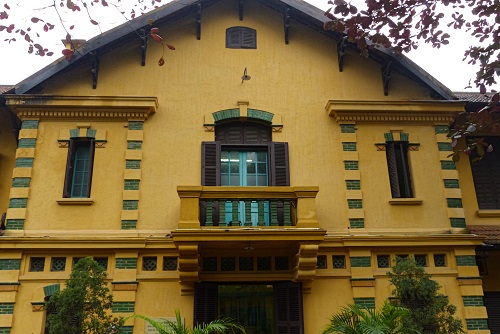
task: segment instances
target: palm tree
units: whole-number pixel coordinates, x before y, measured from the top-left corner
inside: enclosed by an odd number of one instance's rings
[[[402,319],[410,314],[408,309],[395,306],[386,300],[380,310],[354,305],[349,305],[343,308],[340,313],[333,315],[323,334],[407,334],[410,332],[403,327]],[[419,332],[411,332],[417,334]]]
[[[126,318],[124,320],[131,318],[139,318],[144,320],[151,324],[160,334],[223,334],[228,333],[229,329],[233,333],[246,333],[243,327],[237,322],[230,318],[220,318],[210,322],[209,324],[197,325],[192,329],[188,327],[184,324],[180,315],[180,310],[175,310],[176,322],[167,320],[163,322],[159,322],[146,316],[136,314]]]

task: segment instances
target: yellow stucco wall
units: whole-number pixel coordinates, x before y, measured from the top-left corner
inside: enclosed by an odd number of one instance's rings
[[[13,327],[12,334],[41,331],[43,312],[33,312],[30,304],[41,287],[63,281],[70,269],[56,275],[46,268],[44,273],[29,273],[29,256],[45,257],[47,267],[51,256],[63,254],[69,258],[89,255],[109,257],[108,270],[112,282],[138,281],[137,291],[120,290],[114,291],[115,301],[135,301],[135,312],[155,317],[173,316],[174,309],[179,308],[190,325],[193,319],[193,296],[181,292],[180,273],[144,272],[141,267],[142,256],[178,256],[183,244],[173,244],[171,232],[177,229],[181,208],[177,186],[201,185],[201,141],[214,141],[214,133],[205,130],[205,116],[223,109],[238,108],[238,101],[248,101],[248,107],[273,113],[283,124],[282,132],[273,132],[273,141],[289,143],[290,186],[320,186],[315,202],[316,218],[327,234],[326,242],[306,244],[321,254],[343,254],[349,265],[351,257],[370,257],[371,267],[344,269],[340,274],[330,270],[317,270],[315,281],[303,276],[305,333],[319,333],[333,313],[357,297],[375,298],[378,306],[391,294],[384,269],[377,268],[376,254],[427,254],[431,271],[442,285],[451,302],[457,305],[459,315],[465,319],[457,276],[477,276],[473,269],[458,269],[454,255],[471,255],[481,239],[452,234],[442,178],[434,121],[361,121],[356,123],[357,153],[349,155],[358,158],[361,189],[355,196],[362,196],[366,229],[350,230],[347,200],[353,193],[346,190],[343,159],[349,154],[342,152],[343,135],[336,119],[325,110],[328,101],[377,101],[413,107],[417,100],[432,100],[428,89],[396,72],[392,73],[388,96],[384,96],[379,63],[360,57],[355,51],[347,50],[343,72],[338,71],[336,42],[294,20],[288,45],[284,43],[282,14],[255,2],[245,3],[244,21],[238,21],[238,1],[225,0],[203,9],[201,40],[196,40],[194,17],[160,26],[163,39],[176,47],[175,51],[166,50],[164,67],[157,66],[162,47],[150,39],[145,67],[140,66],[140,40],[133,39],[101,55],[97,88],[93,90],[89,62],[83,62],[57,74],[40,85],[37,94],[94,97],[97,110],[104,107],[103,97],[119,98],[125,96],[149,96],[157,98],[158,106],[144,123],[141,157],[139,201],[137,229],[121,230],[123,200],[132,195],[124,193],[125,161],[128,153],[127,140],[131,136],[126,117],[42,117],[35,135],[37,139],[24,231],[8,231],[8,236],[22,238],[3,244],[14,251],[0,258],[22,258],[20,269],[0,272],[0,282],[22,282],[18,291],[7,292],[16,304],[14,321],[0,319],[0,327]],[[79,127],[81,123],[106,134],[106,145],[95,149],[91,196],[93,205],[61,205],[68,148],[58,144],[62,132]],[[409,153],[415,197],[423,201],[418,205],[392,205],[385,151],[378,150],[375,144],[385,142],[384,135],[393,129],[409,133],[410,143],[419,143],[419,149]],[[246,26],[257,30],[257,50],[225,49],[225,30],[233,26]],[[260,252],[282,246],[280,255],[290,256],[305,273],[309,268],[306,256],[296,255],[302,245],[290,235],[273,240],[274,234],[262,242]],[[201,276],[201,280],[240,281],[290,280],[294,275],[292,269],[281,276],[262,274]],[[200,243],[200,252],[243,254],[244,237],[231,244],[219,235],[221,247]],[[116,269],[118,258],[138,258],[138,268]],[[447,255],[446,268],[434,268],[431,261],[433,253]],[[353,287],[350,278],[373,281],[373,286]],[[126,323],[134,326],[134,334],[143,333],[142,319]],[[10,188],[10,174],[0,174],[0,182]],[[0,192],[0,209],[8,204],[8,197]],[[245,67],[252,79],[241,82]],[[74,109],[84,104],[68,97]],[[15,145],[10,143],[9,149],[12,165]],[[21,320],[27,315],[33,315],[33,324]],[[47,106],[46,111],[56,110],[55,106]],[[464,203],[470,203],[468,195],[464,195]]]

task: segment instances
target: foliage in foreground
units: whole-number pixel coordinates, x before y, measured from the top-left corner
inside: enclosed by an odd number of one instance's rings
[[[403,319],[409,317],[410,311],[406,308],[395,306],[386,300],[383,305],[379,310],[367,308],[355,305],[349,305],[343,308],[340,313],[333,315],[323,334],[398,334],[413,333],[418,334],[418,332],[405,330]]]
[[[114,318],[108,314],[112,306],[112,296],[106,284],[105,280],[107,276],[106,270],[90,257],[86,257],[78,261],[66,283],[65,289],[52,295],[47,304],[47,317],[46,326],[49,334],[98,334],[107,333],[113,326],[118,327],[122,324],[122,319]]]
[[[425,272],[424,268],[418,266],[413,258],[409,257],[407,258],[397,258],[395,264],[392,268],[392,272],[388,272],[390,282],[395,288],[392,292],[399,306],[406,308],[410,311],[410,316],[403,318],[403,324],[405,329],[416,331],[427,334],[453,334],[464,333],[462,327],[462,322],[454,316],[457,308],[449,303],[448,297],[438,292],[440,287],[438,283],[431,279],[431,275]]]
[[[237,322],[230,318],[219,318],[207,324],[199,325],[196,326],[192,329],[186,326],[183,322],[179,310],[175,310],[176,318],[176,322],[167,320],[163,322],[159,322],[149,317],[136,314],[124,319],[126,320],[130,318],[139,318],[145,320],[150,324],[161,334],[217,334],[240,333],[246,333],[243,327]]]

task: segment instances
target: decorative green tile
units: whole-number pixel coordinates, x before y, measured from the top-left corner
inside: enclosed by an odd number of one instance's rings
[[[483,296],[463,296],[463,300],[464,306],[484,306]]]
[[[9,327],[0,327],[0,334],[10,334],[11,332],[11,328]]]
[[[445,142],[438,142],[438,150],[441,151],[453,151],[453,149],[451,143]]]
[[[445,178],[444,183],[445,188],[459,188],[459,180],[455,179],[446,179]]]
[[[137,210],[138,208],[138,200],[124,200],[123,203],[123,210]]]
[[[24,228],[24,224],[25,220],[23,219],[7,219],[6,226],[6,230],[23,230]]]
[[[136,121],[130,121],[129,124],[128,129],[131,130],[143,130],[143,126],[144,122]]]
[[[26,120],[22,122],[21,129],[38,129],[39,121],[37,120]]]
[[[441,164],[441,169],[446,170],[456,170],[456,167],[455,162],[446,160],[444,162],[442,159]]]
[[[13,178],[12,181],[12,187],[17,188],[28,188],[30,185],[31,178],[23,177],[19,177],[17,178]]]
[[[124,183],[124,190],[139,190],[139,184],[140,180],[125,180]]]
[[[142,141],[128,141],[127,144],[127,149],[132,150],[141,150],[142,148]]]
[[[450,223],[451,227],[458,228],[466,228],[466,222],[465,218],[450,218]]]
[[[137,220],[122,220],[121,223],[121,229],[123,230],[132,229],[136,229],[137,225]]]
[[[359,168],[358,161],[344,161],[344,166],[345,170],[358,170]]]
[[[117,258],[115,267],[118,269],[136,269],[137,267],[137,258]]]
[[[133,332],[133,326],[122,326],[119,331],[118,334],[132,334]]]
[[[436,125],[435,128],[435,133],[438,134],[448,134],[449,132],[449,127],[446,125]]]
[[[371,258],[369,257],[351,257],[350,259],[351,263],[351,267],[371,267]]]
[[[349,218],[350,228],[364,228],[364,218]]]
[[[466,319],[467,329],[468,330],[488,330],[488,326],[487,319]]]
[[[26,208],[27,206],[28,198],[11,198],[9,201],[9,208]]]
[[[346,184],[347,190],[360,190],[360,180],[346,180]]]
[[[354,298],[354,304],[357,306],[368,308],[375,308],[375,298],[367,297],[365,298]]]
[[[362,204],[362,200],[360,199],[349,199],[347,200],[348,204],[348,208],[351,209],[359,209],[363,208]]]
[[[24,138],[20,139],[18,144],[18,148],[35,148],[36,143],[36,139],[32,138]]]
[[[33,167],[33,163],[34,159],[32,158],[17,158],[15,167]]]
[[[394,138],[393,133],[384,133],[384,138],[386,142],[390,142],[394,141]]]
[[[0,314],[13,314],[14,308],[14,303],[0,303]]]
[[[60,291],[60,285],[58,282],[57,284],[53,284],[46,286],[43,288],[45,297],[50,296],[51,296],[55,293]]]
[[[141,161],[139,160],[126,160],[126,169],[140,169],[140,165]]]
[[[456,261],[458,266],[477,266],[475,256],[471,255],[464,255],[462,256],[456,256]]]
[[[19,270],[20,268],[20,259],[0,259],[0,270]]]
[[[343,151],[355,151],[357,150],[357,146],[356,142],[342,142],[342,145]]]
[[[251,108],[247,109],[247,114],[249,118],[257,119],[262,120],[268,122],[272,122],[272,120],[274,116],[274,114],[265,111],[254,109],[249,109]],[[238,112],[239,114],[239,109]]]
[[[135,304],[134,302],[113,302],[112,307],[112,312],[115,313],[132,313],[134,312]]]
[[[462,199],[460,198],[447,198],[447,202],[448,208],[463,208]]]
[[[355,125],[356,124],[340,124],[341,132],[344,133],[355,133],[356,130]]]
[[[226,109],[228,110],[223,110],[216,112],[212,114],[214,118],[215,122],[226,119],[237,118],[241,117],[240,116],[240,114],[239,109]]]

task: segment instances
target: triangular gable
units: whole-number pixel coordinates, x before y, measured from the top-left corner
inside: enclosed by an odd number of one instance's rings
[[[202,25],[201,13],[204,8],[220,0],[178,0],[172,2],[93,38],[83,45],[73,56],[69,62],[61,58],[22,81],[17,85],[15,90],[16,94],[25,94],[38,85],[83,58],[93,57],[99,50],[112,48],[116,43],[151,27],[148,22],[154,21],[156,25],[173,20],[177,17],[189,15],[199,15],[201,19],[198,25]],[[449,100],[454,99],[453,93],[446,87],[404,55],[395,52],[384,47],[378,47],[370,50],[369,57],[382,64],[382,71],[395,70],[429,88],[436,97]],[[330,36],[339,43],[343,38],[342,34],[323,30],[323,23],[330,20],[324,15],[324,11],[300,0],[256,0],[275,10],[283,12],[285,17],[290,19],[291,23],[284,23],[286,41],[288,37],[286,26],[296,21],[303,23],[318,30],[322,33]],[[240,18],[244,13],[244,3],[243,0],[240,4]],[[346,43],[347,47],[355,49],[355,44]],[[198,37],[200,29],[198,26]]]

